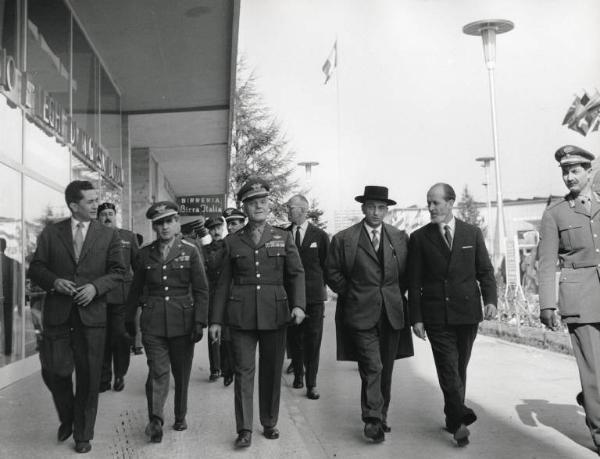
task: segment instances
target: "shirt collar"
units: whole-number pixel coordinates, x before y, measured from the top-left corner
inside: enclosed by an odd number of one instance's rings
[[[300,227],[302,235],[303,234],[305,234],[307,229],[308,224],[308,220],[306,220],[302,223],[304,224],[299,225],[293,224],[293,227],[294,233],[298,227],[299,229]]]
[[[377,227],[372,227],[367,224],[366,221],[362,223],[370,237],[372,234],[373,230],[377,230],[377,231],[380,235],[382,232],[382,227],[383,225],[381,224]]]
[[[77,226],[79,223],[83,224],[83,228],[82,229],[83,231],[87,231],[88,228],[91,222],[91,221],[84,222],[78,220],[72,216],[71,219],[71,227],[72,231],[76,231],[77,227]]]
[[[443,234],[446,225],[449,226],[451,233],[454,234],[455,232],[456,221],[454,216],[452,216],[452,218],[449,222],[445,223],[443,222],[439,224],[439,227]]]

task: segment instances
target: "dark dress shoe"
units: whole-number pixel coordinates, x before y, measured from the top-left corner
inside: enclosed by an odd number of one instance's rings
[[[293,388],[298,389],[300,389],[304,387],[303,378],[302,376],[295,376],[294,379],[293,384]]]
[[[146,435],[150,436],[150,441],[154,443],[160,443],[162,440],[163,433],[162,429],[162,425],[161,420],[155,417],[150,422],[147,426],[145,430]]]
[[[116,391],[122,391],[124,388],[124,378],[122,377],[116,377],[113,386],[113,390]]]
[[[111,387],[110,382],[104,382],[100,384],[99,393],[105,392],[109,390],[110,390]]]
[[[73,429],[72,428],[72,423],[61,423],[58,430],[57,437],[59,442],[62,442],[68,439],[72,434]]]
[[[213,382],[217,380],[218,380],[221,375],[219,370],[211,372],[211,373],[209,377],[209,381]]]
[[[239,432],[238,436],[235,441],[235,447],[238,448],[250,447],[252,440],[252,433],[247,430],[243,430]]]
[[[186,430],[188,426],[187,425],[185,418],[184,418],[180,420],[176,420],[173,426],[173,429],[179,431],[181,431]]]
[[[382,422],[382,428],[385,433],[389,433],[391,432],[391,428],[386,422]]]
[[[459,447],[463,447],[469,444],[469,438],[470,432],[467,427],[463,424],[461,424],[456,430],[453,435],[453,437]]]
[[[89,441],[77,441],[75,447],[75,451],[78,453],[87,453],[92,449],[91,445]]]
[[[139,355],[143,354],[143,352],[142,347],[134,347],[133,353],[135,354],[133,355]]]
[[[223,381],[224,386],[230,386],[233,381],[233,375],[225,375]]]
[[[375,443],[383,442],[385,439],[385,435],[382,426],[381,422],[377,419],[373,419],[365,423],[364,432],[365,437]]]
[[[294,367],[292,361],[288,366],[286,370],[287,375],[288,374],[292,374],[294,371]]]
[[[311,399],[312,400],[316,400],[320,398],[320,394],[316,388],[317,387],[308,387],[307,392],[307,398]]]
[[[264,427],[264,429],[263,434],[265,438],[270,439],[278,439],[280,435],[279,430],[275,427]]]

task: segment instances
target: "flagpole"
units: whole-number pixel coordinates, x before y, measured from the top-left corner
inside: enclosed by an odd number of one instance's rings
[[[341,146],[341,121],[340,98],[340,69],[339,50],[338,37],[336,32],[335,43],[335,68],[336,72],[335,76],[336,80],[336,115],[337,121],[337,161],[338,165],[337,170],[337,189],[341,190],[341,178],[343,175],[341,172],[342,167]],[[342,209],[342,193],[338,193],[338,202],[337,209]],[[335,215],[334,220],[335,222]]]

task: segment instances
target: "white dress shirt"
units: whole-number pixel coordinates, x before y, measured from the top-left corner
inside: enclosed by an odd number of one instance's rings
[[[295,242],[296,233],[299,228],[300,232],[300,244],[302,244],[304,237],[305,236],[308,224],[308,220],[305,220],[302,225],[297,226],[299,225],[294,224],[293,227],[293,233],[292,235]]]
[[[83,238],[84,242],[91,222],[92,221],[82,222],[81,222],[73,217],[71,217],[71,225],[73,241],[75,238],[75,234],[77,230],[77,225],[80,223],[84,226],[81,228],[83,236]]]

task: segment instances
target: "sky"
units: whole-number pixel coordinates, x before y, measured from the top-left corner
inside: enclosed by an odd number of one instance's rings
[[[333,221],[333,210],[359,208],[353,197],[362,194],[365,185],[387,186],[391,197],[401,206],[424,205],[427,188],[440,181],[452,184],[460,196],[465,184],[478,201],[485,201],[484,170],[474,158],[493,155],[488,75],[484,62],[481,38],[462,34],[463,25],[481,19],[508,19],[516,24],[513,31],[497,36],[497,65],[494,73],[502,192],[505,200],[566,193],[553,153],[563,144],[576,144],[600,157],[600,131],[584,137],[560,124],[575,95],[600,89],[600,1],[590,0],[242,0],[241,5],[238,55],[243,56],[256,79],[256,84],[266,106],[279,121],[298,161],[319,161],[309,182],[300,166],[296,176],[325,211],[325,220]],[[337,39],[338,65],[331,80],[325,86],[321,68]],[[496,198],[494,170],[490,170],[490,195]]]

